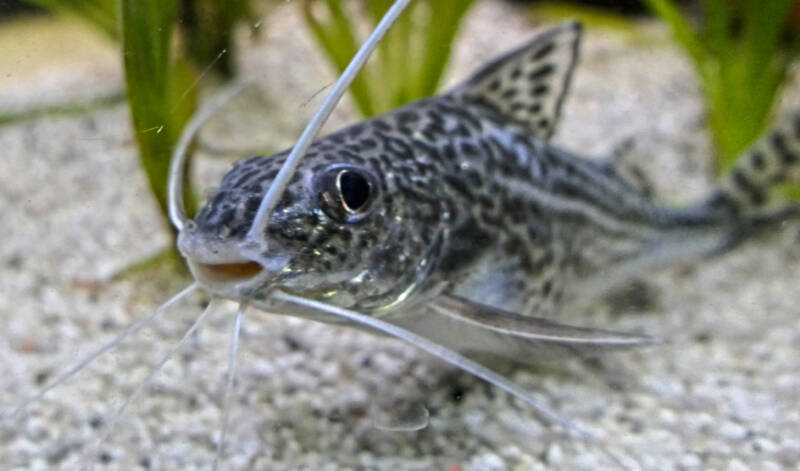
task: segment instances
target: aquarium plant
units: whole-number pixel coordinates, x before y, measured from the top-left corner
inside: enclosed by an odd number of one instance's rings
[[[768,122],[779,91],[786,80],[791,61],[796,57],[798,49],[798,28],[797,19],[800,3],[796,0],[705,0],[698,2],[702,8],[697,14],[687,15],[671,0],[644,0],[651,9],[670,26],[673,35],[689,56],[699,76],[708,107],[708,121],[716,151],[716,164],[718,171],[725,171],[733,166],[735,158],[763,132]]]
[[[374,58],[363,69],[350,88],[350,93],[359,111],[366,117],[378,114],[435,93],[440,82],[451,51],[452,44],[461,22],[474,0],[417,0],[411,4],[379,45]],[[356,2],[348,2],[341,0],[301,0],[305,20],[317,42],[337,71],[341,73],[363,40],[359,32],[372,29],[392,4],[393,0],[363,0]],[[368,28],[361,28],[364,21],[368,24]]]
[[[119,43],[124,66],[127,96],[132,118],[135,138],[139,147],[141,162],[151,190],[165,216],[167,212],[167,179],[171,152],[184,126],[196,108],[198,83],[205,72],[212,71],[226,79],[233,75],[232,33],[236,23],[250,13],[249,0],[30,0],[54,12],[78,17]],[[185,202],[191,215],[197,204],[191,193],[190,185],[186,184]]]

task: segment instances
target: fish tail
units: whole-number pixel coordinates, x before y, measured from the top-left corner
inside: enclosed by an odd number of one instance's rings
[[[752,217],[769,212],[776,201],[776,188],[784,184],[800,184],[800,109],[784,120],[774,129],[757,141],[738,159],[736,164],[723,180],[709,202],[711,206],[741,217]],[[785,209],[789,206],[784,202],[779,202]]]
[[[786,184],[800,184],[800,110],[797,110],[757,141],[737,159],[736,164],[722,180],[710,197],[688,214],[687,222],[695,228],[712,228],[719,237],[704,254],[709,255],[718,255],[726,252],[743,242],[777,227],[788,220],[800,217],[800,207],[797,203],[778,198],[777,188]]]

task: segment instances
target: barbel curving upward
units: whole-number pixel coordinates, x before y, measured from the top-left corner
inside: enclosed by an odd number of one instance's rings
[[[651,268],[722,252],[795,214],[794,206],[775,204],[769,197],[772,186],[797,177],[800,164],[800,115],[758,142],[711,197],[685,209],[669,208],[653,200],[611,163],[581,158],[549,144],[578,58],[581,26],[573,21],[545,32],[523,46],[490,63],[453,90],[354,125],[314,142],[255,245],[245,239],[262,198],[288,154],[243,159],[225,176],[218,191],[179,235],[179,246],[198,282],[214,293],[276,311],[269,292],[275,289],[379,317],[460,350],[518,355],[528,341],[615,346],[646,343],[649,338],[555,323],[559,314]],[[279,312],[331,321],[327,314],[283,305]]]

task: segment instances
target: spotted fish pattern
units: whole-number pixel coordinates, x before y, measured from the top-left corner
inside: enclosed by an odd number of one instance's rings
[[[797,176],[800,145],[800,114],[756,144],[711,197],[689,208],[675,209],[655,202],[614,167],[574,155],[547,142],[554,132],[578,57],[582,26],[571,21],[549,31],[485,66],[456,89],[354,125],[314,142],[271,218],[257,251],[243,258],[240,248],[263,197],[289,152],[243,159],[225,176],[218,191],[200,211],[190,229],[182,233],[178,244],[200,282],[213,292],[232,298],[266,302],[273,287],[389,319],[421,311],[438,297],[447,296],[521,317],[555,317],[577,300],[594,297],[652,267],[722,252],[795,213],[793,206],[775,206],[769,197],[772,186]],[[206,268],[232,264],[252,261],[264,268],[256,279],[219,278]]]

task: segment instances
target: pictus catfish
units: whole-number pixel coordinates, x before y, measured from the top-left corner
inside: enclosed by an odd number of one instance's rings
[[[218,191],[179,236],[179,246],[197,280],[214,294],[270,308],[270,291],[276,289],[387,320],[458,350],[525,355],[511,339],[610,345],[646,340],[625,335],[555,324],[559,313],[580,301],[598,295],[651,267],[721,252],[794,212],[790,206],[774,208],[767,204],[769,187],[797,173],[800,144],[800,116],[755,145],[712,197],[686,210],[661,206],[611,163],[584,159],[549,144],[578,59],[581,26],[572,21],[551,30],[483,67],[456,89],[351,126],[313,143],[255,247],[243,243],[260,202],[288,153],[242,160],[225,176]],[[329,321],[329,316],[302,311],[292,313]]]
[[[199,285],[218,296],[269,310],[329,322],[348,321],[400,337],[524,399],[550,420],[571,426],[512,383],[458,353],[491,353],[525,361],[538,346],[595,347],[635,346],[653,342],[651,337],[561,324],[558,316],[654,267],[719,254],[797,214],[797,206],[771,201],[771,189],[779,183],[800,180],[800,113],[754,145],[710,197],[688,208],[669,208],[650,198],[644,188],[611,160],[587,160],[550,144],[578,58],[581,26],[573,21],[541,34],[528,43],[486,65],[455,89],[343,129],[312,144],[262,231],[253,231],[265,195],[290,153],[248,158],[237,163],[195,218],[181,225],[178,245]],[[191,287],[85,359],[14,412],[20,411],[191,291]],[[159,366],[186,340],[207,314],[207,310]],[[130,396],[118,411],[117,418],[131,400]]]

